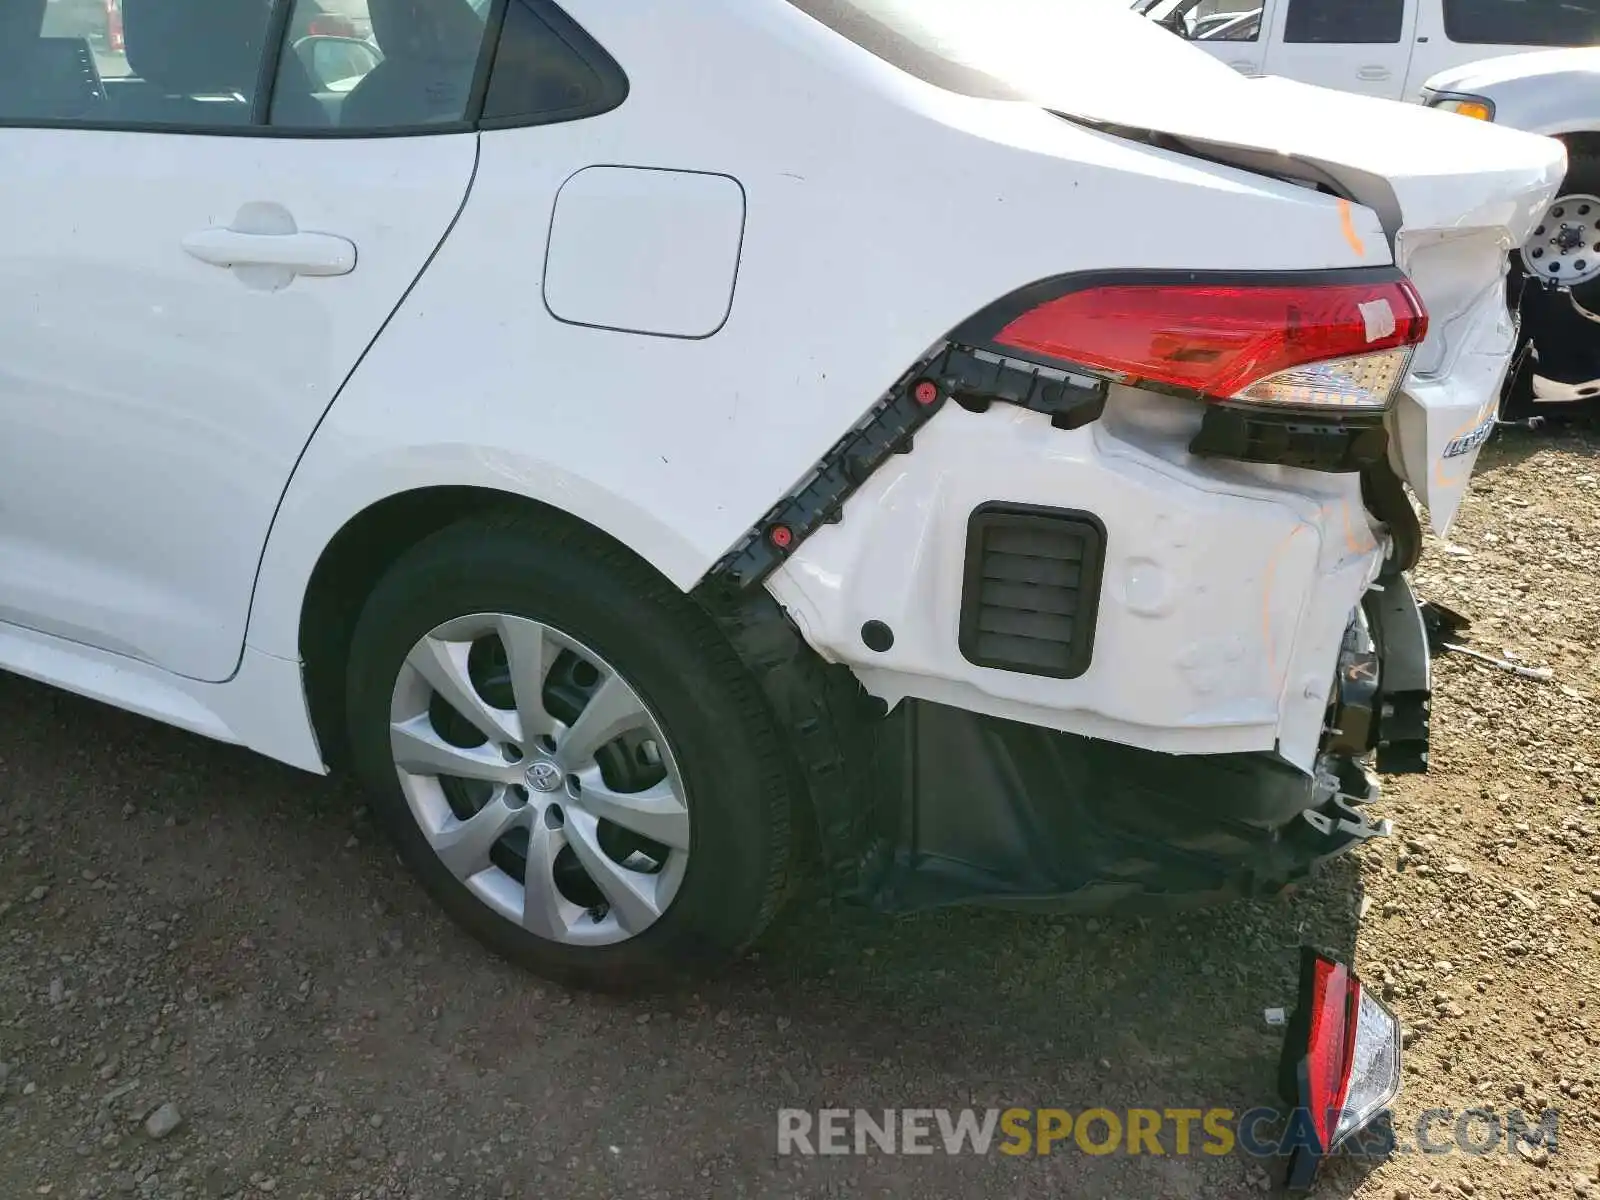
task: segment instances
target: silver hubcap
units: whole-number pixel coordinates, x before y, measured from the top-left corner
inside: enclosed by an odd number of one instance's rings
[[[1600,275],[1600,197],[1583,194],[1561,196],[1553,202],[1522,249],[1525,265],[1534,273],[1548,280],[1572,286],[1588,282]]]
[[[628,682],[591,648],[545,624],[504,614],[479,614],[445,622],[418,641],[407,656],[394,688],[391,707],[391,744],[397,775],[414,818],[440,860],[481,902],[540,937],[571,944],[602,945],[626,940],[654,924],[671,904],[684,878],[690,847],[690,815],[680,775],[661,726]]]

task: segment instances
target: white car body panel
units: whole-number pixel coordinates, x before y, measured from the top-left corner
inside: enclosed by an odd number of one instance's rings
[[[476,137],[310,141],[207,139],[207,155],[180,156],[182,138],[106,134],[109,146],[166,139],[167,175],[195,191],[194,208],[163,216],[155,238],[121,236],[99,258],[180,273],[222,307],[262,313],[269,332],[305,305],[335,350],[320,371],[282,360],[282,340],[189,351],[189,371],[140,367],[113,387],[95,450],[109,467],[127,441],[152,454],[137,414],[176,395],[185,470],[211,476],[212,490],[185,499],[205,537],[137,547],[131,533],[174,505],[176,493],[157,487],[146,497],[56,446],[43,458],[90,490],[50,517],[119,604],[140,596],[136,564],[188,582],[195,596],[146,600],[142,622],[120,627],[91,599],[66,610],[12,602],[7,619],[43,625],[45,612],[70,614],[49,633],[0,637],[0,663],[305,765],[310,738],[299,655],[307,583],[334,536],[370,506],[419,487],[475,487],[541,501],[602,529],[688,589],[789,490],[883,393],[955,325],[1002,296],[1048,275],[1141,269],[1251,273],[1414,265],[1430,307],[1440,354],[1437,385],[1407,393],[1424,431],[1401,449],[1419,491],[1443,458],[1439,437],[1490,392],[1487,374],[1453,364],[1497,355],[1484,298],[1498,284],[1486,247],[1511,246],[1559,179],[1561,155],[1541,140],[1287,83],[1247,81],[1127,12],[1084,9],[1106,51],[1062,69],[1061,41],[1033,45],[1023,84],[1072,115],[1231,143],[1288,165],[1290,151],[1349,180],[1361,202],[1138,142],[1058,117],[1037,103],[964,97],[913,79],[777,0],[569,0],[565,8],[627,68],[630,98],[620,108],[586,121],[486,132]],[[822,654],[850,663],[880,696],[924,696],[1115,740],[1187,754],[1278,747],[1309,770],[1340,640],[1385,548],[1372,533],[1350,477],[1199,463],[1186,453],[1199,404],[1176,405],[1119,390],[1101,426],[1067,435],[1028,413],[946,411],[919,438],[916,452],[878,473],[848,507],[845,523],[818,532],[772,583]],[[1114,559],[1108,565],[1102,649],[1090,674],[1070,682],[1001,678],[962,659],[951,630],[948,570],[929,596],[905,585],[947,563],[972,500],[1104,505]],[[593,166],[696,173],[736,180],[745,197],[737,281],[727,319],[708,337],[646,336],[558,321],[542,300],[569,316],[587,304],[655,334],[705,328],[704,313],[670,328],[669,314],[624,306],[614,283],[628,265],[595,246],[578,263],[606,267],[589,293],[548,243],[559,192]],[[351,275],[252,293],[225,271],[193,264],[177,246],[204,210],[205,223],[226,222],[243,201],[281,199],[305,227],[350,237],[361,251]],[[667,282],[705,301],[726,273],[727,214],[693,245]],[[58,348],[48,357],[0,322],[0,381],[17,378],[19,361],[58,386],[84,367]],[[398,305],[371,347],[314,297],[358,297],[364,313]],[[906,633],[893,657],[867,662],[849,639],[864,612]],[[81,169],[42,131],[0,130],[1,154],[25,144],[56,174]],[[657,219],[635,203],[603,218],[608,191],[578,197],[580,221],[621,220],[632,238]],[[249,378],[282,378],[280,412],[227,385],[249,363]],[[81,527],[81,512],[115,512],[123,540],[109,545],[104,529]],[[396,264],[374,268],[366,243],[398,242]],[[224,516],[241,543],[215,559]],[[1063,6],[1062,28],[1082,42],[1083,23]],[[177,677],[240,672],[226,685]],[[128,666],[111,670],[105,651],[125,651]],[[1129,77],[1129,60],[1166,90]]]
[[[1204,102],[1182,105],[1124,72],[1090,70],[1060,77],[1046,92],[1055,107],[1080,117],[1178,136],[1199,145],[1256,151],[1268,169],[1281,153],[1325,171],[1377,215],[1394,246],[1397,264],[1413,280],[1429,307],[1430,329],[1398,406],[1397,423],[1403,429],[1396,464],[1429,509],[1434,530],[1444,534],[1458,509],[1481,442],[1455,443],[1493,419],[1499,384],[1479,370],[1451,373],[1464,356],[1477,365],[1485,356],[1505,364],[1514,345],[1514,332],[1503,302],[1503,279],[1510,253],[1531,232],[1566,170],[1560,145],[1510,129],[1497,129],[1450,114],[1337,92],[1279,78],[1237,79],[1171,36],[1159,68],[1174,94],[1204,95]],[[1375,236],[1351,214],[1348,236],[1354,248],[1366,252]],[[1454,443],[1466,447],[1441,469],[1437,456]]]
[[[477,149],[474,136],[333,141],[11,128],[0,130],[0,229],[27,232],[0,240],[0,430],[0,619],[151,663],[179,675],[214,681],[232,676],[238,664],[261,550],[288,475],[338,389],[437,245],[465,197]],[[356,244],[357,268],[339,277],[298,279],[280,290],[262,288],[184,251],[186,237],[231,226],[245,205],[264,202],[285,208],[303,230],[334,234]]]
[[[557,193],[544,270],[544,299],[549,313],[559,321],[618,332],[695,339],[713,336],[725,323],[732,308],[746,217],[744,192],[737,179],[721,174],[608,166],[583,168],[566,181]]]
[[[1045,276],[1072,270],[1162,268],[1173,260],[1167,239],[1082,239],[1079,227],[1164,226],[1178,202],[1201,228],[1275,226],[1279,239],[1204,238],[1185,243],[1183,266],[1197,270],[1265,271],[1382,265],[1392,261],[1377,218],[1359,207],[1351,213],[1363,250],[1350,245],[1339,205],[1305,188],[1133,144],[1067,123],[1033,106],[960,97],[912,79],[864,52],[819,53],[807,43],[837,40],[805,20],[785,22],[775,44],[760,18],[786,6],[675,11],[657,23],[591,0],[568,7],[632,71],[630,103],[592,122],[485,133],[472,197],[446,244],[333,408],[297,471],[269,543],[251,626],[250,644],[281,657],[297,655],[301,599],[321,549],[350,517],[394,492],[431,484],[489,486],[528,496],[575,514],[633,548],[681,587],[691,587],[944,332],[1003,294]],[[643,163],[727,173],[743,184],[749,208],[733,314],[716,336],[698,341],[638,337],[559,324],[530,293],[529,272],[544,260],[546,221],[528,215],[529,194],[553,195],[577,171],[593,163]],[[695,106],[703,80],[676,69],[677,55],[715,54],[742,102],[715,122],[676,122],[668,153],[655,112]],[[517,322],[490,321],[451,300],[465,289],[500,298],[488,310],[517,312]],[[796,81],[822,61],[832,68],[792,111]],[[393,409],[399,387],[452,401]],[[878,279],[918,279],[889,293],[851,281],[866,270]],[[964,169],[928,177],[928,163],[959,157]],[[966,245],[959,269],[926,269]],[[789,138],[770,134],[784,111],[797,123]],[[1069,223],[1061,215],[1065,196],[1077,206]],[[819,133],[845,126],[849,140]],[[908,198],[906,180],[928,182]]]
[[[1457,66],[1425,79],[1426,92],[1483,97],[1493,102],[1495,125],[1537,134],[1558,135],[1579,132],[1600,132],[1600,47],[1527,53]]]
[[[919,435],[914,453],[890,460],[848,504],[843,522],[817,531],[776,575],[772,588],[822,653],[851,666],[869,690],[892,704],[909,695],[995,715],[1173,753],[1272,750],[1309,767],[1321,734],[1329,674],[1348,615],[1374,577],[1382,557],[1354,477],[1224,463],[1195,464],[1187,450],[1201,418],[1194,405],[1118,387],[1102,420],[1073,432],[1054,430],[1042,415],[996,406],[982,415],[949,406]],[[1080,508],[1111,521],[1091,667],[1077,679],[1054,679],[980,667],[951,652],[956,643],[969,515],[998,493],[1015,503]],[[864,647],[858,630],[871,619],[895,629],[893,648],[878,654]]]

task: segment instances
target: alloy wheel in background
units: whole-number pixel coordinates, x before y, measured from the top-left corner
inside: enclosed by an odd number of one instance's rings
[[[654,925],[673,902],[684,879],[690,851],[690,810],[684,784],[661,725],[631,684],[592,648],[546,623],[502,613],[479,613],[441,623],[413,645],[395,681],[390,708],[390,746],[402,793],[420,832],[442,864],[485,906],[539,938],[575,946],[604,946],[629,940]]]

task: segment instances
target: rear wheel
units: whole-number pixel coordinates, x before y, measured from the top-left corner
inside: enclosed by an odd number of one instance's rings
[[[429,539],[397,562],[373,592],[357,625],[349,661],[348,720],[353,756],[403,857],[452,916],[489,946],[541,974],[585,986],[623,988],[653,982],[674,971],[716,966],[747,947],[775,913],[789,855],[789,777],[770,718],[749,677],[703,612],[650,570],[589,534],[539,521],[506,518],[465,522]]]

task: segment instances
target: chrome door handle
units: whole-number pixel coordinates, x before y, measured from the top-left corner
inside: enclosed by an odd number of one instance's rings
[[[1366,66],[1359,69],[1358,76],[1361,80],[1380,81],[1391,78],[1391,69],[1380,66]]]

